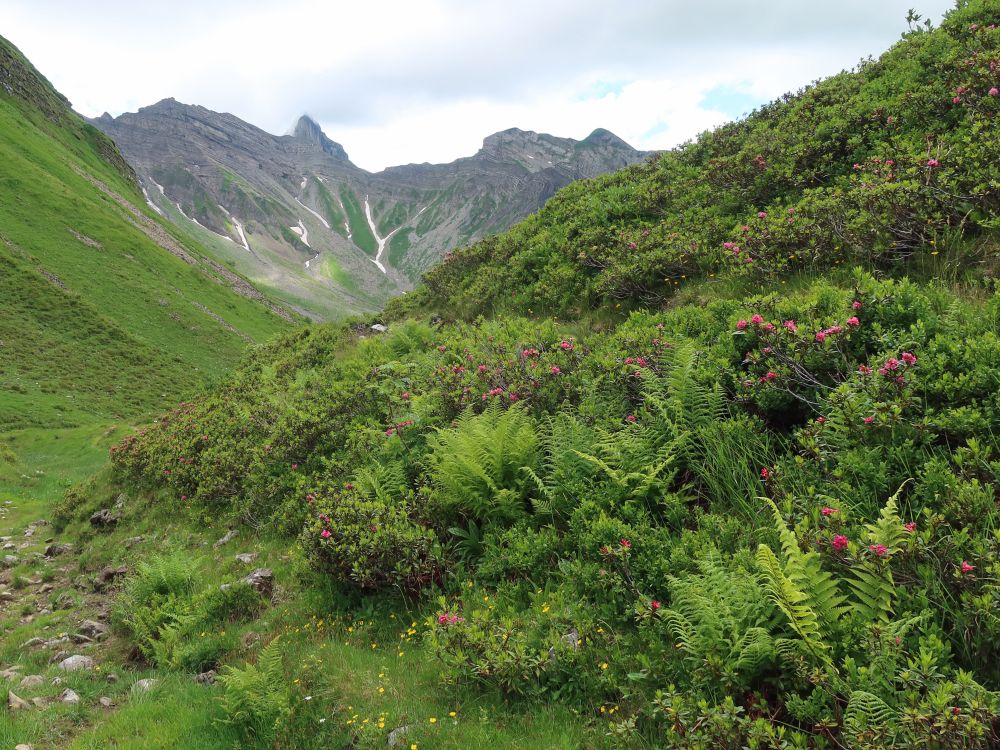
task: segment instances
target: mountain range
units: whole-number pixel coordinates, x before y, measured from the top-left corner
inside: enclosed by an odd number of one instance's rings
[[[95,118],[90,122],[112,138],[135,171],[151,206],[204,244],[222,260],[299,311],[314,318],[331,318],[376,308],[388,298],[408,289],[448,251],[505,229],[542,206],[555,192],[576,179],[591,178],[644,160],[648,156],[602,128],[580,141],[511,128],[487,137],[478,153],[447,164],[409,164],[371,173],[352,164],[344,147],[329,138],[312,118],[302,115],[289,135],[274,136],[234,116],[167,99],[133,113]]]

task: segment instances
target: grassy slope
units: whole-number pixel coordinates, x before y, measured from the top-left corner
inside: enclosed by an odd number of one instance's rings
[[[13,95],[0,90],[0,267],[1,338],[4,352],[0,372],[0,429],[43,425],[72,426],[95,420],[133,416],[198,391],[238,360],[248,340],[260,341],[289,326],[263,306],[237,294],[200,268],[185,262],[158,246],[128,220],[122,208],[79,173],[98,179],[139,207],[145,205],[120,164],[110,160],[118,154],[104,137],[74,116],[17,52],[0,40],[7,61],[23,85]],[[197,258],[197,245],[181,241],[188,253]]]

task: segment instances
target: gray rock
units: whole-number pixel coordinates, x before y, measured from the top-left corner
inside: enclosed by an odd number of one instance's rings
[[[78,629],[78,633],[93,640],[100,640],[106,636],[108,631],[107,627],[102,623],[92,620],[87,619],[82,621]]]
[[[151,691],[157,686],[159,680],[152,678],[145,678],[137,681],[133,686],[133,691],[144,693]]]
[[[26,690],[30,690],[42,686],[45,681],[44,677],[36,674],[37,675],[28,675],[22,678],[22,679],[18,685],[19,689]]]
[[[229,530],[225,535],[215,542],[214,548],[218,548],[225,545],[233,539],[237,537],[239,533],[238,530]]]
[[[38,696],[31,699],[31,703],[36,707],[42,709],[46,708],[49,702],[47,698],[42,697]]]
[[[396,747],[402,745],[406,734],[412,729],[411,725],[404,725],[394,729],[389,732],[387,740],[388,742],[388,747]]]
[[[95,591],[99,593],[103,592],[110,588],[118,578],[128,574],[128,567],[123,565],[116,567],[106,567],[100,571],[93,585]]]
[[[12,555],[6,555],[0,563],[0,567],[7,568],[12,568],[18,564],[19,560],[16,556]]]
[[[371,330],[377,332],[382,333],[387,331],[388,327],[382,324],[377,324],[377,323],[370,326]]]
[[[16,665],[7,669],[0,671],[0,679],[11,681],[17,679],[22,675],[19,675],[18,671],[20,667]]]
[[[72,642],[78,645],[90,644],[94,642],[93,639],[89,638],[89,637],[79,633],[74,633],[67,638]]]
[[[8,695],[7,704],[9,709],[13,711],[26,709],[30,708],[30,704],[22,699],[11,691],[8,691]]]
[[[14,750],[34,750],[33,745],[27,744],[22,743],[15,746]]]
[[[65,553],[69,552],[74,548],[69,544],[51,543],[46,547],[43,553],[44,557],[49,558],[61,555]]]
[[[251,552],[252,553],[242,553],[235,556],[236,561],[242,564],[247,565],[252,564],[257,558],[259,554]]]
[[[118,516],[113,513],[110,509],[105,508],[98,511],[91,516],[89,520],[91,525],[96,528],[110,528],[115,526],[118,521]]]
[[[72,655],[62,660],[58,665],[58,669],[69,672],[84,670],[91,670],[95,665],[94,660],[88,656],[80,655]]]
[[[106,708],[110,708],[114,706],[113,701],[109,697],[105,696],[101,696],[99,699],[99,703],[102,707]]]
[[[198,684],[210,685],[214,684],[217,676],[216,670],[210,670],[196,675],[195,680]]]
[[[27,641],[22,644],[21,648],[33,648],[39,646],[45,645],[46,641],[39,637],[33,637]]]
[[[63,692],[60,697],[63,703],[72,704],[77,704],[80,702],[80,698],[78,694],[71,689],[67,688]]]
[[[245,582],[253,588],[264,597],[269,598],[273,592],[273,570],[266,568],[257,568],[241,580]]]

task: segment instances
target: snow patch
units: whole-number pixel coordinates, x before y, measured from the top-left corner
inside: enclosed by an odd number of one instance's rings
[[[380,262],[386,245],[389,240],[402,226],[396,228],[383,238],[379,235],[372,217],[369,201],[369,196],[365,195],[365,215],[371,231],[378,244],[377,253],[375,259],[370,259],[382,272],[387,275],[387,268]]]
[[[318,252],[312,259],[305,261],[304,266],[307,271],[310,267],[311,263],[316,261],[319,259],[320,255]]]
[[[233,220],[233,224],[236,228],[236,233],[240,236],[240,240],[243,244],[243,249],[250,253],[250,244],[247,240],[247,236],[243,232],[243,226],[235,216],[228,217]]]
[[[148,205],[157,213],[162,216],[164,216],[164,212],[155,204],[151,200],[147,191],[143,186],[142,191]]]
[[[303,177],[300,186],[300,190],[304,190],[306,186],[308,181],[306,177]]]
[[[308,247],[310,246],[308,240],[308,231],[304,224],[300,218],[298,226],[289,227],[292,231],[299,236],[304,244]]]
[[[327,220],[318,213],[312,209],[305,205],[297,198],[295,198],[296,203],[319,219],[328,230],[331,228]]]

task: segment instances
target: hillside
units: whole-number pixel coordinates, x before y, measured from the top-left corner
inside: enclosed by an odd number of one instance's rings
[[[63,489],[95,468],[119,428],[149,417],[181,398],[199,394],[239,360],[247,347],[293,327],[293,316],[231,270],[204,255],[199,244],[178,236],[145,207],[133,172],[109,139],[75,115],[69,105],[12,45],[0,37],[0,492],[6,497],[38,497]]]
[[[563,188],[539,213],[502,234],[453,253],[414,290],[371,320],[301,327],[260,347],[220,384],[116,442],[106,467],[51,508],[52,540],[79,545],[79,571],[52,558],[27,558],[0,575],[16,608],[0,626],[34,645],[0,655],[52,676],[53,631],[80,632],[67,597],[107,616],[102,645],[76,641],[96,662],[68,679],[83,698],[77,710],[55,703],[46,725],[30,707],[0,715],[0,737],[72,747],[194,748],[585,748],[987,750],[1000,746],[1000,296],[996,279],[1000,187],[995,116],[1000,103],[1000,7],[990,0],[960,2],[938,28],[912,29],[882,57],[789,96],[645,164]],[[29,550],[42,550],[20,506],[9,511]],[[16,689],[44,700],[59,694],[45,684]]]
[[[971,268],[978,279],[997,275],[995,228],[1000,179],[1000,141],[995,137],[998,75],[991,53],[992,31],[987,25],[946,34],[915,31],[882,57],[863,62],[857,70],[823,80],[765,106],[746,119],[705,134],[687,146],[656,156],[649,162],[564,189],[538,213],[508,232],[454,253],[426,276],[425,289],[432,302],[469,317],[481,311],[526,310],[575,316],[602,305],[655,306],[711,274],[743,277],[768,287],[795,273],[811,273],[854,264],[894,274],[917,267],[948,275]],[[992,12],[989,3],[973,3],[952,18]]]
[[[273,136],[235,117],[170,99],[115,118],[105,115],[91,122],[112,137],[137,171],[148,200],[184,232],[198,238],[260,284],[318,319],[341,318],[351,313],[374,310],[393,295],[406,290],[449,249],[503,230],[542,206],[560,187],[640,161],[646,157],[607,131],[598,130],[582,141],[511,129],[487,137],[479,153],[444,165],[410,164],[372,174],[353,165],[343,147],[332,140],[307,116],[301,117],[291,135]]]

